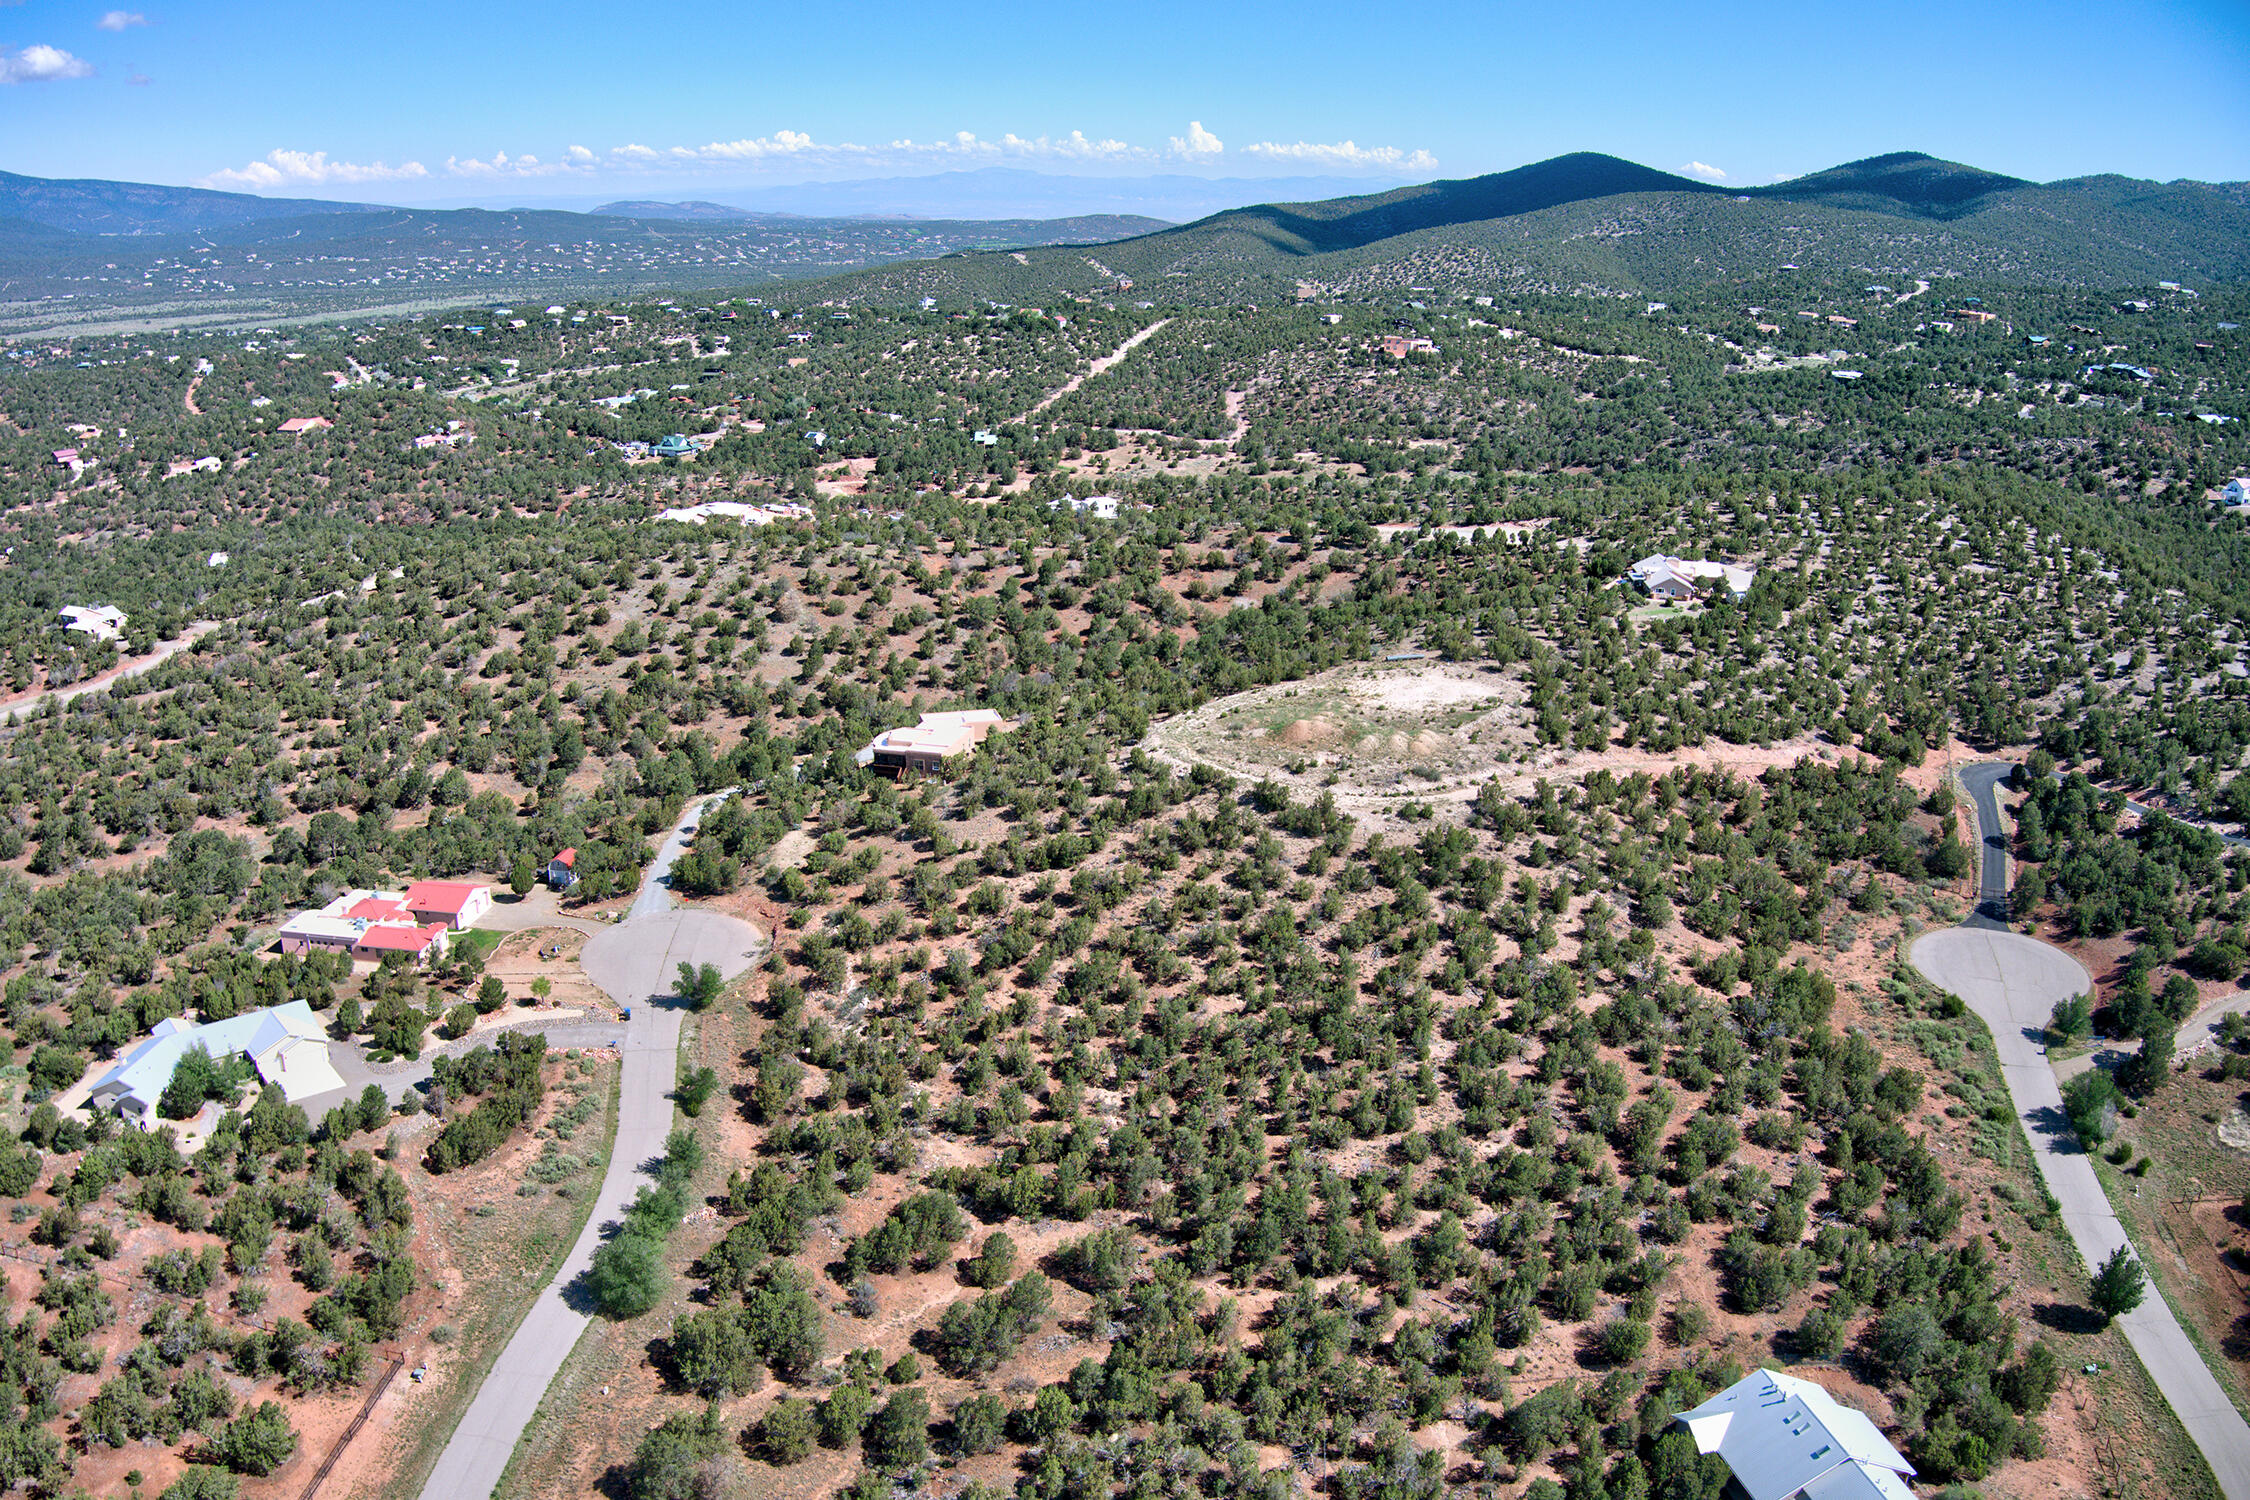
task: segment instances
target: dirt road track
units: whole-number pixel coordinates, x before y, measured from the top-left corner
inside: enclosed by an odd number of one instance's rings
[[[1094,359],[1086,373],[1072,377],[1063,385],[1042,399],[1028,412],[1014,420],[1021,421],[1050,407],[1065,396],[1078,389],[1086,382],[1113,367],[1135,348],[1166,326],[1172,320],[1162,317],[1126,339],[1111,354]]]
[[[120,682],[142,675],[169,660],[218,628],[218,621],[200,621],[192,624],[178,637],[161,643],[147,656],[125,663],[97,677],[62,688],[33,690],[0,701],[0,713],[41,706],[50,699],[65,704],[91,693],[105,690]]]

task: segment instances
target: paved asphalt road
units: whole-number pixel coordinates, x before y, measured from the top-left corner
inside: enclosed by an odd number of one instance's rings
[[[666,881],[687,840],[677,828],[663,846],[626,921],[589,939],[580,960],[589,977],[631,1013],[624,1030],[617,1137],[593,1213],[555,1278],[541,1294],[488,1374],[422,1489],[423,1500],[477,1500],[492,1493],[549,1385],[589,1322],[591,1306],[579,1283],[595,1252],[661,1157],[670,1126],[682,1011],[671,997],[678,963],[716,963],[730,978],[748,967],[763,941],[751,925],[713,912],[672,912]],[[680,825],[688,829],[718,798],[692,805]]]
[[[1983,849],[1977,908],[1964,925],[1973,928],[2006,931],[2009,908],[2010,878],[2006,833],[1998,810],[1996,787],[2010,776],[2015,767],[2007,763],[1986,763],[1965,767],[1958,775],[1974,803],[1976,821]]]
[[[1910,948],[1910,962],[1937,986],[1958,996],[1991,1028],[2003,1073],[2040,1171],[2061,1209],[2064,1225],[2089,1268],[2097,1266],[2128,1240],[2063,1110],[2059,1082],[2045,1055],[2044,1028],[2055,1001],[2094,989],[2079,961],[2045,942],[2005,930],[2006,850],[1992,788],[2011,768],[1975,766],[1961,774],[1976,801],[1985,847],[1978,914],[1962,927],[1924,934]],[[2205,1456],[2227,1500],[2250,1500],[2250,1426],[2232,1405],[2163,1300],[2152,1288],[2140,1307],[2118,1322],[2163,1396]],[[1985,909],[1997,893],[2002,919]]]
[[[1984,763],[1964,768],[1959,776],[1972,797],[1984,846],[1977,911],[1962,925],[1989,930],[2006,930],[2010,887],[2009,858],[1997,804],[1996,787],[2007,780],[2014,768],[2008,763]],[[2242,991],[2203,1006],[2176,1032],[2175,1047],[2180,1056],[2217,1044],[2221,1022],[2229,1014],[2250,1012],[2250,991]],[[2092,1066],[2114,1067],[2139,1048],[2137,1042],[2112,1043],[2060,1066],[2058,1075],[2065,1081]],[[2147,816],[2163,815],[2136,803],[2127,804]],[[2221,834],[2231,844],[2250,842]]]

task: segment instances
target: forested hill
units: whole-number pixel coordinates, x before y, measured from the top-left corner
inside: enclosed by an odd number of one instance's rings
[[[350,214],[382,211],[378,205],[295,198],[271,198],[251,194],[94,179],[48,179],[0,172],[0,216],[23,219],[75,234],[113,236],[175,233],[315,214]]]
[[[2038,186],[2027,181],[1913,152],[1899,152],[1864,159],[1744,192],[1746,196],[1908,214],[1927,218],[1952,219],[1973,211],[1995,194]]]
[[[1885,279],[1962,277],[2020,285],[2101,287],[2169,280],[2212,283],[2250,276],[2250,207],[2243,184],[2157,183],[2105,175],[2042,185],[1912,152],[1877,156],[1763,188],[1721,188],[1599,154],[1579,153],[1484,177],[1419,185],[1371,196],[1243,208],[1104,248],[1097,260],[1062,248],[1017,259],[973,256],[935,267],[899,266],[842,285],[848,294],[966,296],[1023,302],[1098,290],[1116,274],[1134,279],[1154,301],[1254,301],[1323,290],[1355,295],[1478,282],[1533,293],[1585,291],[1661,296],[1720,281],[1744,281],[1791,268]]]
[[[1597,153],[1575,153],[1496,174],[1399,188],[1381,194],[1296,204],[1265,204],[1226,212],[1150,237],[1156,240],[1187,240],[1200,235],[1247,234],[1287,253],[1310,254],[1356,248],[1415,231],[1516,216],[1572,202],[1636,192],[1720,192],[1708,185]]]

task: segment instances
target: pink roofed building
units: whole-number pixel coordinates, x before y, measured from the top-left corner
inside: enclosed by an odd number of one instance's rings
[[[353,957],[379,959],[392,952],[410,954],[418,964],[443,955],[448,937],[448,929],[441,926],[395,925],[382,924],[368,926],[352,949]]]
[[[425,880],[410,885],[404,894],[403,905],[417,922],[441,926],[457,931],[470,927],[493,906],[490,887],[482,884]]]
[[[412,922],[414,918],[401,897],[386,893],[362,893],[334,914],[346,919],[371,923],[393,923]]]
[[[443,954],[450,927],[449,920],[426,921],[415,913],[406,893],[353,890],[343,893],[318,910],[296,914],[279,929],[280,951],[291,954],[317,948],[343,952],[356,959],[378,959],[390,952],[406,952],[420,962]]]

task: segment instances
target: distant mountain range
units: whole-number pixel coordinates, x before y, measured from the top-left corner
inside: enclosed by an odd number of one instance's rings
[[[92,179],[45,179],[0,172],[0,217],[83,235],[136,235],[229,227],[258,221],[322,214],[382,212],[378,205],[307,199],[269,198],[256,195]]]
[[[1909,152],[1875,157],[1775,185],[1737,189],[1717,186],[1597,153],[1577,153],[1482,177],[1409,186],[1378,194],[1304,203],[1270,203],[1216,214],[1176,231],[1179,237],[1232,232],[1253,234],[1286,253],[1309,254],[1350,249],[1417,231],[1515,217],[1574,203],[1635,193],[1665,193],[1802,202],[1931,218],[1958,219],[1994,194],[2033,184]]]
[[[2105,175],[2042,185],[1913,152],[1876,156],[1777,184],[1746,188],[1722,187],[1594,153],[1578,153],[1495,174],[1318,201],[1266,203],[1231,209],[1101,250],[1104,268],[1163,286],[1165,297],[1254,299],[1322,287],[1349,294],[1417,283],[1648,292],[1789,271],[1955,276],[2044,284],[2115,285],[2174,279],[2232,282],[2250,278],[2250,195],[2244,184],[2156,183]],[[1027,254],[1028,265],[981,256],[869,274],[869,294],[986,296],[1018,301],[1096,286],[1101,279],[1078,253],[1050,250]]]
[[[800,217],[801,216],[760,213],[720,203],[691,200],[672,202],[649,200],[623,200],[594,207],[589,212],[597,215],[650,220],[704,222],[740,222]]]
[[[532,202],[510,209],[424,207],[404,210],[424,214],[455,212],[580,213],[680,222],[720,223],[778,218],[912,218],[954,221],[1080,219],[1099,215],[1126,216],[1169,224],[1195,219],[1259,199],[1302,201],[1393,187],[1395,182],[1339,177],[1210,179],[1178,174],[1131,177],[1076,177],[1001,168],[913,177],[808,183],[724,194],[715,199],[677,201],[642,199],[600,203],[585,199]],[[256,195],[91,179],[55,180],[0,173],[0,216],[84,235],[147,235],[211,229],[311,215],[397,212],[395,205]]]
[[[1114,295],[1119,276],[1133,279],[1137,297],[1209,301],[1380,294],[1417,285],[1635,294],[1786,273],[1950,277],[2056,286],[2250,280],[2250,193],[2243,184],[2155,183],[2108,175],[2039,184],[1912,152],[1872,157],[1778,184],[1733,189],[1586,152],[1475,178],[1225,208],[1186,221],[1086,207],[1111,200],[1181,205],[1222,192],[1337,186],[1336,180],[1070,179],[1006,170],[768,190],[747,200],[617,201],[593,211],[394,208],[98,181],[53,181],[0,173],[0,334],[202,320],[218,310],[240,319],[369,313],[545,294],[613,297],[755,288],[783,280],[844,277],[820,295],[1032,301],[1059,295]],[[921,206],[1053,202],[1078,208],[1069,217],[916,218]]]
[[[554,210],[420,209],[250,195],[97,180],[57,181],[0,173],[0,337],[83,329],[160,327],[220,318],[253,323],[294,316],[384,314],[419,308],[557,295],[620,298],[660,292],[750,288],[893,261],[1068,243],[1105,243],[1165,227],[1166,220],[1101,212],[1058,219],[806,218],[714,204],[619,204],[604,214]]]
[[[1003,167],[914,177],[811,183],[718,195],[718,204],[751,211],[819,217],[1060,218],[1100,213],[1137,215],[1179,224],[1254,201],[1306,201],[1394,187],[1398,180],[1342,177],[1215,179],[1176,174],[1118,177],[1067,176]]]

